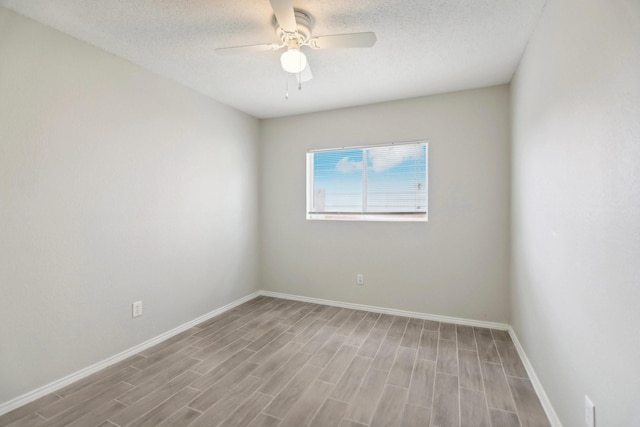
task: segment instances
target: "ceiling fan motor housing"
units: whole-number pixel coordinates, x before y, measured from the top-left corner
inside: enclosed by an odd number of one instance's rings
[[[277,21],[275,16],[271,19],[277,36],[288,48],[299,48],[308,42],[311,36],[311,29],[313,25],[313,19],[309,14],[296,8],[294,11],[297,27],[296,32],[290,33],[281,28]]]

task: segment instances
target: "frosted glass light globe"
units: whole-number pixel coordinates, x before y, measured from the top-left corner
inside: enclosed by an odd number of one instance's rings
[[[305,55],[298,49],[292,48],[283,53],[281,57],[281,64],[284,70],[290,73],[298,73],[305,69],[307,65],[307,60]]]

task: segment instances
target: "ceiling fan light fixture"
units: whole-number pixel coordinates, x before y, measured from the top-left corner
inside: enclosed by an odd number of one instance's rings
[[[281,55],[281,64],[284,70],[290,73],[299,73],[305,69],[307,65],[307,60],[305,54],[296,48],[289,49]]]

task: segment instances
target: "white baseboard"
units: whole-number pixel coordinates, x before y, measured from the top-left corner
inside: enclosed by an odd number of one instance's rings
[[[470,326],[503,330],[509,330],[510,326],[506,324],[502,323],[474,320],[447,316],[435,315],[409,311],[352,303],[301,296],[261,290],[259,294],[265,296],[326,305],[387,314],[405,317],[410,317],[441,322],[454,323]]]
[[[30,392],[3,403],[0,403],[0,416],[17,408],[27,404],[41,397],[58,390],[65,386],[81,379],[140,352],[196,325],[225,312],[245,302],[255,298],[260,295],[260,292],[255,292],[203,315],[195,319],[128,349],[120,353],[64,377]]]
[[[560,420],[555,411],[550,401],[531,364],[512,327],[509,327],[509,334],[517,350],[527,372],[530,380],[540,400],[540,401],[552,427],[562,427]]]

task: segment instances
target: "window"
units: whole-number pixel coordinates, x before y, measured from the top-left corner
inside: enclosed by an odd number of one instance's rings
[[[428,148],[426,142],[411,142],[372,146],[309,151],[307,155],[307,219],[340,220],[413,221],[427,221],[427,180]]]

